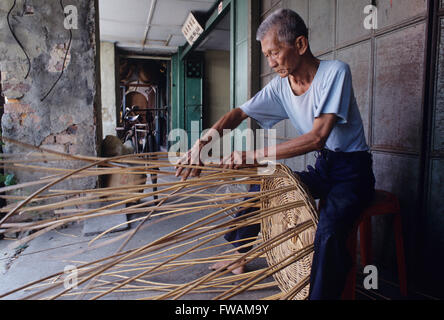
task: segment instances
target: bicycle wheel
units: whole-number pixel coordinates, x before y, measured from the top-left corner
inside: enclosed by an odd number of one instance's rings
[[[148,134],[146,138],[145,139],[144,153],[149,153],[156,152],[156,145],[154,137],[152,134]]]
[[[132,150],[131,153],[135,153],[136,149],[136,146],[135,146],[133,137],[131,133],[130,132],[126,134],[124,139],[124,143],[123,143],[126,148]]]

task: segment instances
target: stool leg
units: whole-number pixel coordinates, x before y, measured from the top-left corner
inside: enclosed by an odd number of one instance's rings
[[[364,267],[371,264],[372,258],[372,237],[371,233],[372,229],[371,222],[371,217],[369,216],[363,219],[360,225],[360,239],[361,261],[363,267]]]
[[[397,258],[398,270],[398,274],[401,294],[404,296],[407,296],[407,288],[406,271],[403,240],[402,226],[401,213],[396,213],[394,220],[394,226],[396,245]]]

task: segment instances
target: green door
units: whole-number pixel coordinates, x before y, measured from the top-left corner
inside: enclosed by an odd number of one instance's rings
[[[202,120],[203,98],[203,58],[200,56],[194,56],[185,60],[185,129],[188,135],[188,142],[190,147],[194,144],[197,139],[199,139],[202,131]]]
[[[248,42],[248,18],[248,1],[242,0],[232,0],[230,13],[231,15],[231,77],[231,107],[239,107],[248,100],[248,78],[249,70],[248,65],[249,61]],[[246,141],[242,140],[241,142],[233,143],[233,149],[246,151],[247,147]],[[247,129],[249,124],[245,121],[239,125],[238,129],[243,131]]]

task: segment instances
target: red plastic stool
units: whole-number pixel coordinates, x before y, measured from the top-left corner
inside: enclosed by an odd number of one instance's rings
[[[362,266],[366,266],[371,264],[372,256],[371,233],[371,217],[379,215],[394,214],[394,222],[393,222],[396,245],[396,250],[398,270],[398,274],[401,294],[407,297],[407,287],[406,272],[403,241],[401,216],[399,202],[397,198],[394,194],[385,191],[377,190],[375,194],[375,198],[371,204],[365,209],[351,234],[348,241],[348,247],[353,257],[356,253],[357,245],[357,233],[359,227],[360,235],[360,245]],[[352,268],[348,274],[345,288],[341,297],[346,300],[354,300],[355,298],[357,259],[354,257]]]

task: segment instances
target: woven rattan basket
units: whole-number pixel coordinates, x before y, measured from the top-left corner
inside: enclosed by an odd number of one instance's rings
[[[267,263],[271,266],[277,264],[276,269],[281,261],[300,250],[309,247],[313,244],[318,218],[318,214],[314,200],[298,177],[287,167],[283,165],[278,165],[277,170],[277,177],[272,177],[264,180],[261,187],[263,191],[274,190],[289,186],[296,186],[295,190],[293,190],[262,202],[262,208],[275,208],[281,205],[296,201],[304,201],[304,205],[280,212],[262,220],[262,235],[265,241],[276,236],[289,229],[310,220],[313,222],[312,226],[308,229],[300,233],[295,233],[294,237],[273,248],[267,250],[266,255]],[[303,289],[294,295],[290,295],[290,299],[302,300],[307,298],[309,293],[309,285],[307,280],[310,274],[313,252],[291,264],[287,267],[277,272],[273,275],[284,295],[290,293],[299,286],[303,286]]]

